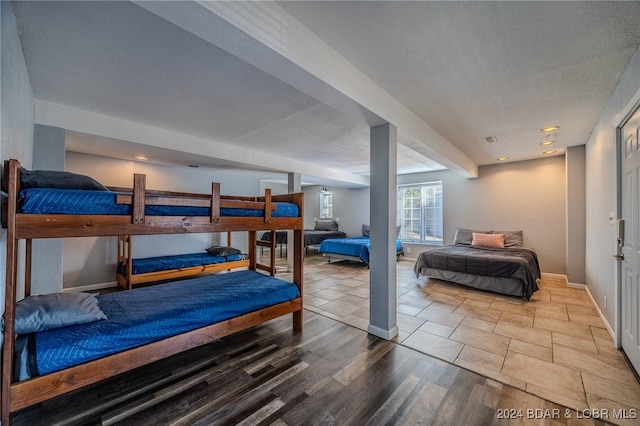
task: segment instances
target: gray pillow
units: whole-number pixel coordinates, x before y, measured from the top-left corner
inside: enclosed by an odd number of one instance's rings
[[[314,228],[314,230],[327,231],[337,231],[339,230],[338,223],[334,220],[325,220],[319,219],[321,220],[316,220]]]
[[[523,247],[523,230],[511,231],[500,231],[492,230],[491,233],[496,234],[505,234],[504,243],[504,247],[510,247],[519,248]]]
[[[91,177],[64,171],[40,170],[30,171],[21,167],[21,189],[36,188],[76,189],[81,190],[94,190],[107,191],[108,189]]]
[[[215,256],[226,256],[234,254],[242,254],[241,250],[232,247],[224,246],[212,246],[206,249],[206,250],[210,255]]]
[[[459,245],[471,245],[473,237],[472,233],[489,233],[489,231],[483,231],[473,230],[461,228],[457,228],[454,237],[454,244]]]
[[[92,294],[80,292],[70,293],[55,293],[43,295],[29,296],[16,303],[15,316],[15,334],[26,334],[71,325],[87,323],[108,318],[99,307],[97,297]]]

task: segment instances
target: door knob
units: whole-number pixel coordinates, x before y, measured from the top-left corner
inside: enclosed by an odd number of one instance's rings
[[[622,254],[617,254],[613,256],[614,258],[614,259],[619,261],[624,260],[624,254],[620,253]]]

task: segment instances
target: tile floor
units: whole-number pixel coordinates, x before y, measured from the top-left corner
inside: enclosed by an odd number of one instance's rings
[[[530,303],[518,298],[479,291],[443,281],[414,277],[412,260],[399,260],[397,271],[398,324],[400,332],[396,342],[575,410],[608,410],[607,420],[619,424],[640,424],[640,385],[623,356],[614,346],[613,342],[584,290],[568,288],[562,279],[544,277]],[[304,305],[306,309],[362,329],[367,330],[369,311],[369,269],[354,262],[330,262],[310,248],[305,260],[305,294]]]

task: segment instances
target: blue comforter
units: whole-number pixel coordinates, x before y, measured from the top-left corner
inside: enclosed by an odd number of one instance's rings
[[[346,255],[360,258],[364,263],[369,264],[370,239],[367,237],[352,237],[354,238],[334,239],[328,239],[323,241],[318,248],[318,253],[323,253],[329,256],[332,254]],[[402,246],[400,240],[396,240],[396,251],[402,251]]]
[[[35,214],[74,214],[97,215],[131,215],[132,206],[125,204],[116,204],[116,197],[119,193],[108,191],[42,188],[31,188],[20,191],[20,213]],[[145,214],[152,216],[210,216],[210,208],[206,207],[171,206],[160,206],[153,205],[146,206]],[[220,216],[263,217],[263,211],[259,209],[229,208],[220,208]],[[272,211],[271,217],[297,217],[299,213],[297,205],[292,203],[272,203],[276,206],[276,210]]]
[[[141,274],[145,273],[200,266],[237,261],[245,259],[247,255],[237,254],[233,254],[225,256],[214,256],[205,252],[200,253],[196,253],[176,255],[162,256],[144,258],[132,259],[132,274]],[[122,265],[118,265],[118,273],[124,273]]]
[[[189,331],[299,297],[300,293],[295,284],[254,271],[247,270],[190,279],[98,296],[98,303],[108,319],[85,324],[71,326],[30,334],[29,340],[30,375],[46,374]]]

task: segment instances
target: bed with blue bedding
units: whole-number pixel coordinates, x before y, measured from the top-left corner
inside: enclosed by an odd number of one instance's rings
[[[187,277],[207,273],[214,273],[242,268],[248,268],[250,264],[248,254],[229,246],[212,246],[201,252],[147,257],[133,257],[133,235],[119,235],[118,244],[116,275],[116,281],[119,287],[130,290],[134,285]],[[231,242],[231,233],[227,233],[227,242]]]
[[[249,262],[247,253],[238,254],[214,255],[204,252],[130,259],[130,264],[127,258],[119,258],[116,274],[116,280],[122,288],[131,289],[133,285],[183,277],[200,274],[249,267]]]
[[[13,173],[16,179],[9,180],[7,171],[10,167],[5,167],[2,182],[2,209],[14,211],[21,239],[28,234],[35,238],[154,234],[169,233],[238,231],[246,230],[250,221],[253,229],[268,230],[274,226],[280,229],[292,229],[301,226],[302,194],[284,194],[272,196],[270,190],[266,188],[264,196],[221,196],[219,183],[212,183],[210,194],[147,190],[145,175],[135,173],[132,188],[106,187],[86,176],[60,171],[27,171],[14,163],[18,171]],[[8,227],[7,215],[2,215],[2,227]],[[262,223],[274,225],[258,227]]]
[[[269,189],[257,197],[221,195],[219,183],[211,183],[211,194],[202,194],[147,190],[145,175],[135,174],[132,188],[107,188],[88,177],[60,171],[26,171],[16,159],[4,161],[1,189],[2,226],[6,229],[6,261],[3,362],[0,411],[2,424],[10,424],[13,412],[202,345],[284,315],[292,314],[292,330],[302,330],[303,258],[303,218],[304,193],[272,195]],[[209,274],[94,297],[102,313],[98,319],[82,323],[77,322],[37,329],[21,328],[19,307],[36,296],[30,296],[31,274],[25,274],[24,282],[18,281],[18,271],[39,266],[31,261],[32,239],[52,238],[234,232],[248,232],[248,259],[234,260],[225,256],[226,264],[245,261],[249,270],[236,270],[221,274]],[[257,231],[293,231],[293,273],[291,283],[256,271],[265,268],[256,257]],[[171,256],[171,262],[192,262],[194,256]],[[69,315],[56,311],[50,316],[56,323]],[[155,259],[138,271],[154,268],[164,260]],[[189,269],[183,264],[171,263],[174,269]],[[19,301],[17,297],[23,290],[26,298]],[[73,294],[65,291],[54,296]],[[19,381],[18,377],[32,377]]]
[[[47,374],[94,360],[233,318],[284,302],[293,301],[301,296],[295,284],[254,271],[237,271],[226,274],[205,276],[181,281],[101,295],[97,296],[99,308],[106,314],[106,319],[33,333],[26,336],[27,343],[21,355],[20,379]]]
[[[132,215],[132,205],[118,203],[118,196],[129,196],[127,192],[88,190],[83,190],[48,188],[30,188],[21,191],[19,201],[21,213],[30,214],[62,214],[85,215]],[[152,216],[210,216],[212,208],[201,206],[167,205],[146,205],[145,210],[145,215]],[[220,208],[220,216],[260,217],[264,216],[264,210],[249,207],[251,202],[246,201],[247,207]],[[290,203],[274,203],[275,208],[271,213],[271,217],[296,217],[298,213],[297,205]],[[173,196],[166,199],[174,198],[177,202],[181,197]]]
[[[353,238],[335,239],[329,239],[322,241],[318,249],[318,253],[322,253],[327,258],[330,263],[332,259],[349,260],[363,263],[369,265],[370,237],[351,237]],[[401,240],[396,240],[396,255],[398,257],[404,254],[403,252]]]

